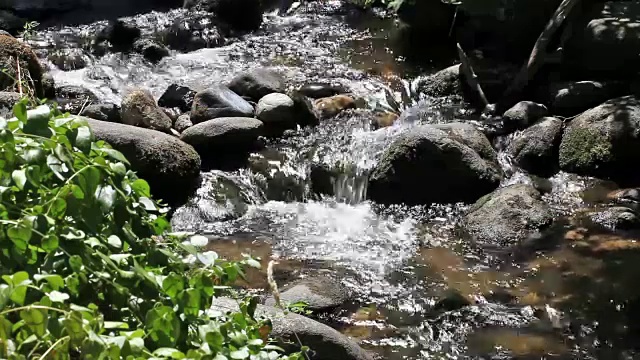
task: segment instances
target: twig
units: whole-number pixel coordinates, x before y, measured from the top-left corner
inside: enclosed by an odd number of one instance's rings
[[[546,49],[553,36],[560,27],[572,9],[580,0],[563,0],[556,10],[537,40],[528,59],[522,67],[520,71],[502,97],[506,101],[511,101],[514,95],[520,92],[535,75],[540,66],[544,63],[544,59],[546,55]]]
[[[22,98],[23,95],[22,82],[22,78],[21,71],[20,62],[18,57],[16,57],[17,71],[17,80],[19,93]]]
[[[482,104],[482,111],[486,108],[489,103],[484,93],[478,80],[478,78],[473,69],[470,61],[459,43],[457,43],[457,49],[459,57],[461,63],[460,68],[464,75],[469,86],[477,95]]]

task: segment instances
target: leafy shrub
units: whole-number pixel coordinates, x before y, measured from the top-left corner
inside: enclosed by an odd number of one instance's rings
[[[81,117],[57,114],[44,105],[28,111],[26,99],[14,107],[15,118],[0,121],[0,320],[0,359],[184,359],[301,359],[303,354],[282,355],[281,350],[269,343],[270,322],[254,318],[256,299],[243,300],[238,313],[211,313],[211,298],[229,290],[228,286],[243,274],[243,266],[260,266],[255,260],[248,258],[240,262],[224,262],[214,252],[202,252],[197,249],[207,243],[203,237],[193,237],[188,241],[167,234],[170,225],[164,216],[166,209],[152,199],[148,184],[129,169],[129,164],[123,155],[102,141],[95,141],[87,122]]]

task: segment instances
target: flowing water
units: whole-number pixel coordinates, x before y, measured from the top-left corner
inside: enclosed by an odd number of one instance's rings
[[[136,55],[108,54],[100,57],[84,53],[86,68],[63,71],[48,63],[57,83],[86,86],[105,100],[117,102],[130,87],[145,87],[157,97],[172,83],[184,84],[196,90],[227,81],[240,72],[253,67],[272,66],[284,75],[291,88],[310,82],[329,81],[347,87],[365,102],[365,106],[269,143],[265,151],[251,155],[251,167],[233,172],[211,171],[203,174],[201,187],[189,203],[177,210],[172,220],[174,229],[208,234],[213,240],[209,246],[223,256],[236,259],[246,252],[261,258],[263,264],[277,258],[276,277],[281,284],[306,275],[330,272],[353,291],[353,301],[321,319],[358,341],[362,346],[389,359],[635,359],[634,341],[638,308],[633,265],[636,234],[611,232],[574,215],[577,211],[606,202],[605,194],[616,187],[603,182],[561,173],[550,179],[544,200],[552,206],[559,220],[550,235],[551,249],[514,259],[494,259],[469,244],[456,225],[466,205],[419,207],[382,207],[367,200],[367,175],[395,136],[421,123],[447,122],[466,115],[460,100],[427,98],[411,93],[411,83],[422,70],[405,63],[392,47],[397,28],[392,20],[343,8],[339,2],[310,2],[287,15],[268,14],[260,32],[233,39],[219,39],[213,25],[204,23],[204,30],[222,46],[173,55],[152,66]],[[86,49],[88,40],[104,23],[42,31],[31,41],[43,56],[67,48]],[[179,19],[197,16],[180,11],[150,13],[127,19],[151,34]],[[374,131],[370,123],[376,109],[406,108],[397,124]],[[534,181],[510,165],[509,159],[501,153],[501,162],[510,176],[503,184]],[[441,299],[452,299],[452,293],[472,303],[468,306],[448,312]],[[246,287],[265,289],[265,273],[250,273]],[[324,180],[333,196],[318,195],[313,188]]]

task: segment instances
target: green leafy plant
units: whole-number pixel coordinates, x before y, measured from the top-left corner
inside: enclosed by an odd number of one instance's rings
[[[289,303],[284,306],[286,312],[290,312],[299,314],[304,315],[310,315],[314,312],[308,309],[309,305],[307,302],[303,301],[297,301],[299,302]]]
[[[22,32],[18,35],[25,41],[29,41],[28,40],[32,39],[35,34],[36,28],[40,25],[38,22],[34,21],[29,21],[24,24],[24,28]]]
[[[85,118],[58,113],[43,104],[28,112],[26,99],[14,106],[14,119],[0,119],[0,302],[0,359],[291,359],[303,359],[304,353],[286,355],[269,341],[270,321],[255,317],[256,298],[241,300],[238,312],[215,312],[210,309],[214,297],[228,294],[229,285],[243,275],[245,266],[260,266],[255,260],[248,258],[239,262],[229,262],[219,259],[216,253],[201,250],[206,240],[200,236],[187,237],[168,234],[170,227],[164,215],[167,208],[152,199],[149,185],[130,170],[127,158],[104,142],[95,140]]]

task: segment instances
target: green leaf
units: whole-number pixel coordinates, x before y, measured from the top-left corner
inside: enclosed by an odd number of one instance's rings
[[[10,226],[7,230],[7,235],[17,248],[18,250],[23,251],[27,249],[28,243],[31,238],[32,234],[32,228],[26,221],[22,221],[15,225]]]
[[[85,195],[90,197],[95,196],[96,191],[101,179],[100,171],[94,167],[85,168],[77,177],[78,183],[82,191]]]
[[[150,187],[148,183],[144,180],[140,179],[138,179],[131,184],[131,188],[140,196],[149,197],[151,196],[150,191]]]
[[[52,302],[64,303],[65,301],[69,299],[69,295],[65,293],[57,291],[53,291],[48,294],[49,297]]]
[[[197,317],[201,308],[201,292],[195,289],[190,289],[181,292],[178,296],[180,303],[181,308],[186,316],[190,316]]]
[[[140,197],[139,202],[143,207],[145,210],[150,211],[155,211],[158,209],[157,208],[154,202],[150,199],[146,197]]]
[[[16,103],[13,108],[13,113],[16,118],[24,123],[28,122],[27,121],[27,107],[25,102],[23,101],[19,101],[21,102]]]
[[[52,252],[58,249],[59,245],[59,240],[57,236],[53,235],[48,235],[42,239],[41,248],[47,252]]]
[[[152,309],[147,312],[145,319],[145,325],[149,330],[150,340],[159,347],[173,347],[176,343],[181,331],[180,321],[172,308],[165,306],[161,306]]]
[[[45,310],[29,308],[20,312],[20,318],[24,321],[26,326],[32,331],[34,332],[36,336],[41,337],[46,334],[47,321],[48,317]]]
[[[67,173],[68,169],[64,163],[60,161],[60,159],[55,156],[51,154],[47,155],[47,159],[46,163],[49,169],[55,174],[57,178],[64,181],[66,177],[62,174]]]
[[[18,188],[18,189],[23,190],[27,181],[26,171],[24,170],[14,170],[12,173],[12,178],[15,184]]]
[[[172,359],[183,359],[185,358],[185,354],[176,349],[170,348],[159,348],[153,352],[154,357],[155,356],[159,356]]]
[[[117,162],[119,163],[113,163],[109,164],[111,170],[115,173],[122,176],[126,175],[127,170],[125,165],[121,162]]]
[[[209,244],[209,240],[207,237],[200,235],[193,235],[189,240],[191,244],[192,245],[198,247],[204,247]]]
[[[74,255],[69,258],[69,264],[73,272],[78,272],[82,271],[83,265],[82,259],[78,255]]]
[[[67,203],[64,199],[57,197],[53,202],[50,209],[49,210],[50,215],[57,218],[64,216],[67,208]]]
[[[90,128],[87,126],[82,126],[77,129],[77,133],[75,141],[75,146],[82,151],[86,153],[91,149],[91,143],[93,140],[93,135]]]
[[[172,299],[176,297],[178,293],[184,289],[184,285],[183,278],[175,273],[172,273],[164,279],[162,283],[162,288],[165,293]]]
[[[107,239],[108,244],[113,247],[119,249],[122,247],[122,242],[118,236],[116,235],[110,235]]]
[[[122,153],[114,149],[104,148],[103,148],[99,150],[103,152],[106,154],[110,157],[120,162],[128,165],[130,164],[127,159],[126,159]]]
[[[250,258],[248,259],[245,260],[245,261],[247,265],[254,268],[259,269],[261,268],[261,264],[257,260]]]
[[[231,359],[233,359],[240,360],[249,358],[250,354],[248,349],[245,347],[242,348],[236,351],[231,352],[230,355]]]
[[[127,323],[123,322],[109,321],[105,321],[104,324],[104,328],[107,329],[129,329],[129,327]]]
[[[57,290],[61,289],[64,285],[64,281],[62,277],[59,275],[50,274],[52,275],[45,275],[37,274],[33,276],[33,277],[36,282],[40,282],[41,280],[45,280],[53,290]]]

